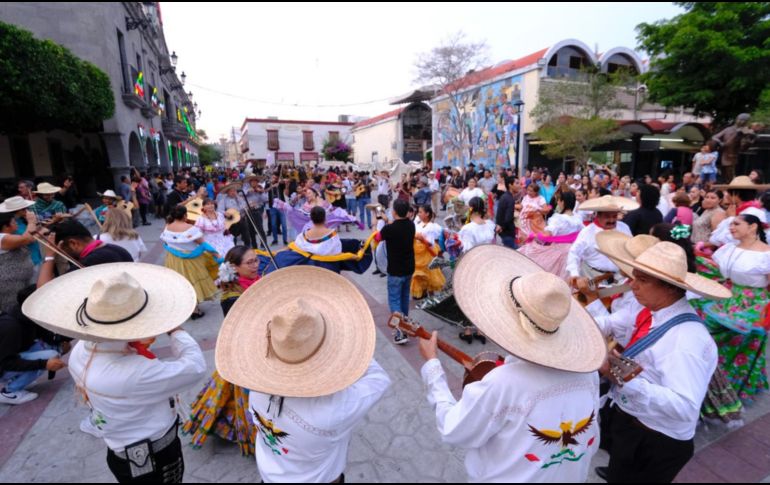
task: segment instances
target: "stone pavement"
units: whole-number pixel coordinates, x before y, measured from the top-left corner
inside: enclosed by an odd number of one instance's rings
[[[435,417],[425,398],[419,374],[422,361],[415,341],[403,346],[394,345],[386,322],[388,317],[386,280],[370,273],[364,275],[344,274],[361,289],[373,313],[378,330],[375,357],[389,374],[393,384],[355,432],[350,447],[346,477],[349,482],[465,482],[463,451],[441,443],[435,425]],[[88,411],[79,401],[67,372],[60,372],[53,381],[39,380],[33,390],[41,394],[37,400],[18,407],[0,405],[0,482],[114,482],[105,462],[106,449],[102,441],[80,432],[79,423]],[[722,426],[700,426],[696,438],[696,456],[680,475],[678,482],[757,482],[770,480],[770,399],[764,396],[747,410],[747,426],[731,433]],[[259,482],[254,460],[240,456],[237,446],[211,436],[200,451],[185,446],[186,482]],[[219,303],[203,304],[206,317],[184,325],[202,346],[210,371],[214,369],[214,348],[222,316]],[[500,350],[493,344],[467,344],[458,340],[458,328],[415,309],[411,315],[429,330],[438,330],[441,337],[471,355],[486,350]],[[153,226],[139,229],[150,251],[144,261],[162,265],[163,251],[158,242],[162,221],[153,221]],[[462,371],[461,366],[441,355],[453,392],[460,394]],[[160,357],[168,356],[168,344],[165,335],[155,344]],[[182,396],[182,402],[192,402],[205,380]],[[594,466],[606,464],[608,456],[601,450],[594,459]],[[364,233],[352,228],[350,234],[341,229],[341,237],[364,237]],[[588,482],[603,482],[591,473]]]

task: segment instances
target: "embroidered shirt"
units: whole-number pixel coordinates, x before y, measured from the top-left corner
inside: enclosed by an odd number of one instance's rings
[[[429,360],[422,368],[421,374],[428,391],[428,401],[435,406],[438,429],[445,443],[467,449],[465,461],[469,482],[582,482],[586,480],[592,458],[599,446],[599,382],[598,373],[576,373],[551,369],[508,356],[505,364],[491,371],[481,380],[465,387],[460,400],[456,401],[449,389],[443,369],[438,359]]]
[[[261,478],[267,483],[276,482],[299,483],[329,483],[338,478],[345,469],[349,444],[353,430],[362,420],[374,404],[381,398],[391,381],[387,374],[373,359],[366,372],[357,382],[345,389],[330,395],[312,398],[284,398],[282,405],[279,398],[254,391],[249,392],[249,412],[258,430],[255,446],[256,461]]]

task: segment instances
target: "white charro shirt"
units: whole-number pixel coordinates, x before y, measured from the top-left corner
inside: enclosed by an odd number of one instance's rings
[[[568,215],[556,213],[549,218],[545,231],[549,232],[552,236],[558,236],[567,235],[582,231],[585,227],[581,216],[577,214]]]
[[[329,483],[335,480],[344,472],[347,460],[348,447],[353,430],[382,396],[392,381],[376,361],[372,360],[364,376],[346,389],[330,395],[313,398],[284,398],[281,404],[281,398],[254,391],[249,392],[249,411],[258,431],[255,444],[255,455],[261,478],[267,483],[277,482],[296,483]]]
[[[582,482],[586,480],[592,458],[599,446],[599,380],[597,372],[579,373],[555,370],[534,364],[509,356],[504,364],[488,373],[482,380],[465,386],[460,401],[455,400],[449,389],[443,369],[438,359],[429,360],[422,368],[421,374],[428,391],[428,401],[435,406],[438,429],[444,443],[467,449],[465,464],[470,482]],[[566,433],[574,434],[571,438]]]
[[[618,272],[619,270],[615,264],[610,261],[607,257],[598,252],[596,240],[596,234],[605,231],[594,222],[583,228],[570,249],[568,256],[566,268],[570,276],[576,277],[581,276],[581,264],[584,262],[592,268],[605,272]],[[618,221],[615,230],[632,237],[630,229],[625,223]]]
[[[703,323],[691,321],[683,323],[671,329],[653,345],[634,358],[645,369],[637,376],[622,387],[612,386],[609,398],[625,412],[635,417],[647,427],[678,440],[688,440],[693,438],[708,385],[717,365],[717,347]],[[678,315],[686,313],[696,313],[685,297],[670,306],[652,313],[651,331]],[[639,313],[634,305],[625,305],[610,318],[617,322],[626,321],[632,333]],[[598,306],[595,302],[587,308],[593,315]],[[601,329],[605,331],[601,320],[597,319]]]
[[[170,337],[173,360],[150,359],[136,354],[125,342],[110,342],[98,343],[79,341],[73,348],[69,362],[69,371],[77,387],[84,389],[92,408],[92,422],[103,431],[103,438],[108,447],[114,451],[123,451],[125,446],[145,439],[156,440],[162,437],[177,420],[177,412],[170,404],[170,399],[200,382],[206,375],[206,363],[200,347],[187,332],[180,330],[174,332]]]

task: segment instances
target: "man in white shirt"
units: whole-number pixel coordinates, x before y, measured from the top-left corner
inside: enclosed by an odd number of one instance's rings
[[[258,432],[255,443],[256,462],[262,479],[266,482],[315,483],[343,482],[348,448],[353,431],[389,387],[391,379],[373,358],[376,332],[371,312],[361,293],[344,277],[322,268],[307,266],[295,266],[280,269],[267,275],[240,297],[226,317],[217,340],[216,359],[217,371],[226,380],[249,390],[249,408]],[[302,295],[298,298],[296,288],[303,286]]]
[[[434,214],[438,215],[439,211],[439,206],[441,198],[441,190],[439,180],[435,177],[435,172],[431,171],[428,175],[429,181],[429,187],[431,194],[431,204]]]
[[[606,257],[598,252],[596,242],[596,235],[603,231],[614,230],[631,236],[631,232],[627,225],[617,219],[622,211],[638,208],[639,204],[629,199],[611,196],[605,196],[600,198],[586,201],[580,206],[579,211],[592,211],[596,213],[595,221],[582,229],[569,251],[566,269],[570,276],[570,284],[573,288],[582,289],[587,287],[591,278],[606,272],[615,273],[619,272],[617,266]]]
[[[608,469],[596,469],[609,482],[671,482],[694,454],[693,440],[702,402],[712,375],[717,365],[717,350],[713,340],[686,298],[687,289],[712,300],[729,297],[731,292],[714,281],[687,272],[687,258],[683,249],[674,243],[658,242],[638,254],[632,249],[648,242],[638,240],[647,236],[632,238],[616,233],[606,233],[597,238],[600,250],[633,276],[631,287],[634,296],[643,309],[633,304],[623,306],[610,318],[596,319],[605,334],[614,333],[628,341],[623,354],[639,363],[643,370],[638,376],[621,386],[605,364],[599,371],[614,383],[609,394],[613,404],[607,423],[602,422],[602,426],[609,426],[609,444],[610,461]],[[599,307],[600,303],[594,302],[587,308],[595,315],[607,315]]]
[[[178,326],[188,319],[196,305],[195,290],[183,276],[164,267],[137,263],[110,263],[81,269],[57,278],[38,289],[24,304],[22,311],[37,323],[59,334],[80,339],[72,351],[68,366],[76,388],[91,409],[92,423],[99,429],[108,449],[106,462],[118,482],[177,483],[182,482],[184,466],[181,443],[177,435],[176,395],[198,384],[206,373],[206,363],[200,348],[193,338]],[[169,334],[173,359],[161,361],[148,349],[157,335]],[[66,293],[67,298],[56,297]]]
[[[460,260],[456,273],[455,296],[462,311],[488,337],[512,354],[479,381],[466,385],[459,401],[451,395],[441,363],[437,358],[436,332],[430,341],[422,340],[420,351],[427,362],[422,369],[423,380],[428,390],[428,401],[435,406],[438,430],[444,442],[467,449],[465,464],[470,482],[585,482],[592,458],[598,448],[599,379],[596,371],[607,355],[604,340],[590,317],[572,297],[570,289],[559,277],[545,272],[529,259],[505,247],[487,245],[475,248]]]

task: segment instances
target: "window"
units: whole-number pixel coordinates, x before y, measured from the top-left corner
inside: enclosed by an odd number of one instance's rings
[[[129,80],[129,75],[127,59],[125,47],[125,43],[123,34],[119,31],[117,31],[118,40],[120,57],[121,66],[121,70],[123,85],[123,93],[130,93],[132,89],[131,88],[131,84]]]
[[[316,148],[314,148],[313,131],[303,131],[303,150],[308,151],[312,151]]]
[[[279,150],[279,143],[278,130],[267,130],[267,149],[273,151]]]
[[[556,67],[558,62],[558,54],[554,54],[550,60],[548,65],[554,67]]]
[[[35,177],[35,173],[29,140],[26,136],[22,137],[11,137],[11,155],[17,178],[33,179]]]
[[[371,154],[371,162],[374,164],[378,163],[378,153],[377,151],[373,151]]]
[[[570,55],[569,67],[572,69],[581,69],[581,68],[583,64],[583,60],[581,57],[571,56]]]
[[[339,141],[339,132],[335,131],[330,131],[329,134],[329,141],[331,142],[335,142]]]

